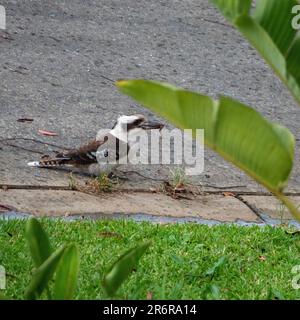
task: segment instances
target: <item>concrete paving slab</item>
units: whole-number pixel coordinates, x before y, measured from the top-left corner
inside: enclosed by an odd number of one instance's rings
[[[225,222],[234,222],[239,219],[248,222],[259,222],[257,216],[246,206],[240,201],[232,197],[225,197],[221,195],[209,195],[199,196],[192,200],[176,200],[164,194],[154,194],[142,192],[120,193],[106,193],[96,196],[91,195],[74,191],[34,190],[8,190],[6,191],[0,190],[0,204],[4,207],[11,208],[17,211],[30,213],[40,216],[56,216],[89,214],[104,214],[108,215],[119,214],[142,214],[180,218],[185,217],[196,218],[200,218]]]
[[[294,220],[293,216],[289,213],[288,209],[279,202],[275,197],[271,196],[241,196],[242,199],[248,203],[254,208],[260,211],[261,213],[266,215],[273,219],[292,220]],[[300,197],[298,196],[293,196],[289,198],[295,203],[295,205],[300,207]]]
[[[95,136],[98,129],[110,127],[119,114],[141,112],[155,119],[154,115],[118,92],[111,80],[123,78],[143,78],[166,81],[182,87],[214,96],[225,94],[253,106],[268,118],[289,127],[297,139],[297,149],[294,169],[289,190],[300,191],[300,109],[272,71],[242,37],[223,18],[208,0],[140,0],[117,0],[51,0],[39,1],[3,0],[0,4],[5,6],[7,15],[7,31],[0,31],[0,135],[1,139],[15,137],[35,138],[69,147],[73,147]],[[26,167],[26,161],[35,159],[38,154],[0,144],[0,183],[47,185],[68,185],[68,177],[60,173],[32,170]],[[248,177],[207,149],[205,157],[205,173],[195,178],[196,182],[218,185],[241,185],[243,189],[260,191],[261,187],[252,182]],[[38,135],[38,129],[49,130],[59,133],[57,137],[43,137]],[[167,171],[160,172],[153,168],[149,168],[152,177],[163,177]],[[32,123],[16,122],[21,117],[34,118]],[[27,148],[41,148],[27,141],[21,145]],[[140,177],[138,185],[142,188],[146,180]]]

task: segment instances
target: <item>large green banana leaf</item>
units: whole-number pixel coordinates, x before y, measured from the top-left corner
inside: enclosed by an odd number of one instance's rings
[[[293,166],[294,150],[294,137],[288,129],[268,121],[261,116],[257,111],[241,103],[226,97],[222,97],[218,100],[214,100],[209,97],[193,92],[182,90],[168,84],[144,80],[123,80],[116,83],[121,91],[146,106],[153,111],[166,118],[178,127],[190,129],[204,129],[205,143],[211,148],[244,171],[284,201],[294,215],[300,220],[300,214],[281,192],[286,184]]]
[[[255,7],[251,10],[252,0],[209,0],[216,5],[223,14],[248,40],[252,44],[271,66],[286,85],[300,104],[300,41],[299,32],[293,28],[292,23],[295,16],[293,12],[293,8],[300,3],[296,0],[257,0]]]

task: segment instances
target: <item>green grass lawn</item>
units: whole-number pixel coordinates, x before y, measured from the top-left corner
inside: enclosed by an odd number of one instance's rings
[[[137,269],[119,290],[117,298],[126,299],[146,299],[150,294],[155,299],[271,299],[275,298],[300,299],[300,291],[292,288],[292,280],[295,276],[291,271],[292,267],[300,264],[300,234],[287,234],[283,228],[259,227],[241,227],[230,225],[209,226],[193,224],[175,224],[159,225],[148,223],[139,223],[123,220],[76,221],[71,222],[43,219],[42,223],[51,238],[51,243],[57,246],[67,242],[77,243],[81,256],[80,273],[77,294],[78,299],[106,299],[101,284],[103,274],[122,252],[146,240],[152,240],[152,246],[142,258]],[[7,289],[0,292],[16,299],[22,298],[24,290],[29,281],[33,266],[24,237],[25,221],[8,221],[0,220],[0,264],[6,268],[7,276]]]

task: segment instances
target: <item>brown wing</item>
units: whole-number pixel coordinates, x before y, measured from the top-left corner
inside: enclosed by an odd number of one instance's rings
[[[97,162],[96,153],[99,147],[104,144],[107,140],[108,139],[106,136],[105,138],[101,140],[97,140],[95,139],[84,145],[76,149],[70,150],[67,151],[56,155],[56,158],[65,158],[69,164],[79,164],[81,165],[95,163]]]
[[[51,157],[47,156],[43,157],[39,162],[39,166],[48,166],[71,165],[86,165],[91,164],[97,162],[96,153],[99,147],[105,143],[109,139],[106,135],[102,140],[95,140],[97,139],[92,140],[88,143],[76,149],[73,149],[57,153],[55,157]]]

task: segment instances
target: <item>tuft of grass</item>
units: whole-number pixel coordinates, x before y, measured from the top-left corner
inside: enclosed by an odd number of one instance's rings
[[[112,192],[114,189],[114,185],[118,184],[120,182],[117,180],[111,180],[107,174],[102,174],[98,176],[98,177],[87,180],[85,184],[84,185],[77,183],[75,179],[74,181],[75,181],[74,185],[73,190],[77,190],[88,193],[93,194],[100,194],[104,192]],[[73,186],[69,181],[69,183],[70,189]]]
[[[111,192],[113,189],[113,184],[111,180],[108,176],[107,174],[101,174],[95,179],[99,192]]]
[[[69,189],[72,190],[76,190],[78,189],[77,184],[77,182],[75,178],[71,172],[69,175]]]
[[[184,168],[180,167],[176,167],[174,170],[170,169],[171,178],[170,183],[173,188],[179,188],[184,186],[188,183],[188,179],[185,173],[185,172]]]
[[[90,220],[70,221],[43,218],[41,222],[50,237],[51,243],[56,246],[72,241],[78,245],[81,256],[81,266],[78,287],[76,294],[76,299],[105,299],[105,293],[101,285],[105,273],[111,264],[128,249],[146,240],[152,241],[152,245],[139,264],[138,269],[119,290],[117,298],[128,299],[145,299],[150,296],[154,299],[300,299],[300,290],[293,289],[292,282],[296,275],[291,272],[293,267],[300,264],[300,233],[288,234],[283,227],[242,227],[234,225],[226,225],[210,226],[194,224],[153,224],[145,222],[139,223],[128,220]],[[0,220],[0,265],[5,267],[7,275],[7,288],[0,293],[18,299],[22,299],[24,290],[28,283],[33,266],[25,240],[24,231],[26,220]]]

